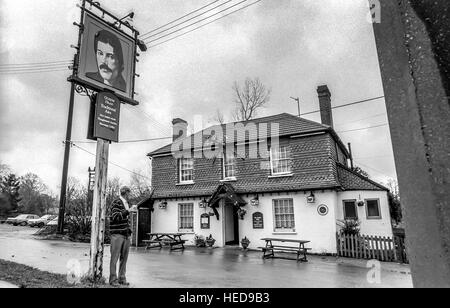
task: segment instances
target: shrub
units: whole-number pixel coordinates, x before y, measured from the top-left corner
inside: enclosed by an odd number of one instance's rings
[[[359,236],[360,234],[360,222],[359,220],[351,219],[347,219],[345,220],[340,220],[339,219],[338,224],[341,228],[340,233],[344,235],[355,235]]]

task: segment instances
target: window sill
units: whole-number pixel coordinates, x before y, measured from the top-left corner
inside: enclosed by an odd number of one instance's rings
[[[290,177],[294,176],[293,175],[293,173],[288,173],[284,174],[278,174],[272,175],[268,177],[269,179],[274,178]]]
[[[271,234],[275,235],[297,235],[298,233],[294,231],[276,231]]]
[[[196,183],[194,182],[184,182],[176,184],[176,186],[180,186],[193,185]]]
[[[367,220],[382,220],[382,217],[367,217]]]
[[[235,182],[238,180],[234,177],[230,178],[227,178],[220,181],[221,182]]]

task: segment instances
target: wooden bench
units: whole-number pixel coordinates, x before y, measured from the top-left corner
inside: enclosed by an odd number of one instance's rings
[[[174,234],[170,233],[152,233],[148,235],[150,235],[150,240],[146,240],[142,241],[146,244],[146,250],[148,249],[157,248],[162,249],[163,245],[170,246],[170,250],[185,249],[184,245],[186,241],[187,240],[182,240],[181,237],[184,234],[178,233]]]
[[[312,248],[305,248],[303,244],[309,243],[309,241],[300,240],[286,239],[264,238],[266,242],[266,246],[262,247],[257,247],[263,250],[263,259],[270,258],[276,258],[275,251],[279,252],[296,253],[297,257],[297,262],[301,261],[302,262],[307,262],[307,252]],[[299,245],[297,246],[273,245],[272,242],[282,242],[295,243]]]

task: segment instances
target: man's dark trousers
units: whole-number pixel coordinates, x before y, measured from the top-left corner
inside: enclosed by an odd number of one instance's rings
[[[112,283],[117,281],[122,282],[126,282],[126,265],[128,257],[130,245],[131,243],[130,238],[124,235],[118,234],[111,234],[111,250],[110,273],[110,277],[109,282]],[[119,275],[119,279],[117,279],[117,275],[116,264],[120,258]]]

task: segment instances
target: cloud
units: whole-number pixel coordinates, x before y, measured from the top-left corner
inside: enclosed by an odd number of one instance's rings
[[[141,53],[136,72],[141,75],[136,84],[140,106],[122,108],[120,134],[121,141],[171,136],[171,118],[180,117],[191,121],[197,113],[207,120],[214,116],[218,108],[227,116],[234,107],[231,87],[234,81],[243,81],[247,77],[259,77],[272,91],[272,99],[269,105],[258,114],[262,116],[284,112],[297,113],[297,105],[290,100],[290,96],[301,97],[301,110],[305,112],[319,109],[316,88],[319,84],[328,84],[332,92],[333,105],[337,105],[382,95],[382,88],[372,26],[366,20],[366,0],[279,0],[264,1],[188,34]],[[35,170],[55,191],[59,184],[63,157],[62,141],[65,135],[70,85],[67,81],[69,71],[42,74],[0,75],[0,157],[20,172]],[[75,8],[76,1],[63,1],[1,0],[0,24],[0,63],[22,63],[71,60],[75,51],[68,46],[76,43],[78,29],[71,24],[79,19],[79,10]],[[204,1],[155,0],[150,2],[133,0],[129,1],[109,0],[103,6],[124,17],[132,8],[135,12],[134,24],[143,34],[210,2]],[[148,168],[148,162],[145,154],[169,142],[159,141],[133,144],[111,145],[111,160],[130,170]],[[346,134],[343,138],[354,143],[354,148],[364,156],[374,156],[377,151],[387,153],[391,152],[390,137],[385,128],[374,132]],[[73,128],[73,140],[86,141],[89,104],[88,98],[76,95]],[[71,154],[69,174],[82,179],[87,178],[87,168],[95,165],[95,157],[73,147]],[[354,120],[385,111],[382,103],[335,111],[335,122],[343,122],[351,116]],[[389,174],[394,170],[389,162],[370,160],[365,163]],[[128,179],[131,173],[111,165],[109,175]],[[96,144],[79,144],[94,153]],[[363,122],[349,128],[365,126]],[[316,114],[310,119],[321,120]]]

